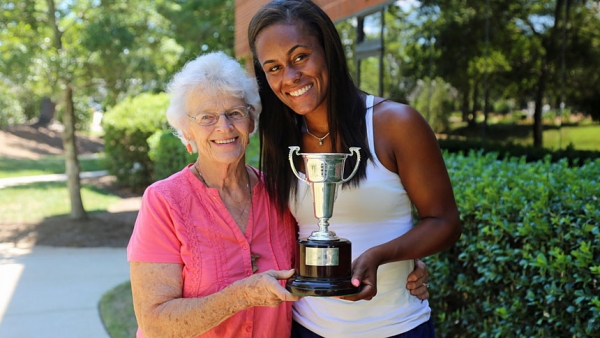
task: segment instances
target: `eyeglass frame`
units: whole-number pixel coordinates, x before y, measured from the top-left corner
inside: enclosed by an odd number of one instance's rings
[[[225,116],[228,121],[232,122],[244,120],[246,118],[250,115],[250,111],[253,107],[249,104],[241,106],[236,106],[232,107],[225,111],[219,113],[213,112],[203,112],[195,116],[192,116],[186,113],[188,117],[195,121],[196,124],[200,126],[211,126],[217,124],[221,116]],[[196,119],[203,115],[211,115],[216,116],[215,122],[208,124],[202,124]],[[232,119],[226,114],[232,111],[237,109],[239,113],[242,112],[240,108],[244,108],[243,113],[244,111],[244,116],[238,119]]]

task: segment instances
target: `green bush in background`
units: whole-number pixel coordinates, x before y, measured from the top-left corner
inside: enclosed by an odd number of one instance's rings
[[[197,158],[198,154],[188,154],[186,148],[178,137],[174,135],[172,131],[166,130],[156,132],[147,140],[149,147],[149,156],[152,161],[154,170],[153,173],[153,177],[154,181],[160,180],[166,178],[175,173],[181,170],[188,164],[194,162]]]
[[[455,100],[454,96],[456,95],[449,84],[439,77],[431,81],[427,78],[419,82],[418,86],[409,98],[412,106],[424,116],[431,127],[435,132],[440,133],[444,132],[448,129],[449,123],[448,118],[453,110],[453,103]]]
[[[470,152],[468,156],[446,153],[445,157],[463,222],[463,234],[458,243],[448,250],[426,259],[431,273],[432,294],[431,299],[437,334],[443,337],[600,337],[600,186],[600,160],[596,159],[577,166],[570,166],[567,159],[552,163],[549,156],[543,161],[526,163],[524,158],[509,157],[499,160],[496,153]]]
[[[151,135],[160,130],[170,130],[166,118],[166,112],[169,102],[169,96],[163,93],[157,94],[145,93],[123,101],[105,113],[102,123],[105,133],[105,151],[109,164],[109,170],[111,174],[115,175],[119,184],[130,187],[135,190],[142,190],[153,181],[153,164],[148,154],[149,148],[147,141]]]

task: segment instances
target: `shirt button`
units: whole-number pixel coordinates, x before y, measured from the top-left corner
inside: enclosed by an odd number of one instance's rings
[[[247,327],[246,325],[246,330],[247,332],[251,332],[252,330],[252,326],[248,325]]]
[[[243,245],[243,247],[241,247],[245,250],[248,250],[249,249],[248,245]]]

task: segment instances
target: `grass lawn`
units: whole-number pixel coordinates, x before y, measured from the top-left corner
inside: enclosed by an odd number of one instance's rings
[[[0,204],[2,207],[0,210],[0,221],[5,222],[30,222],[42,220],[49,217],[70,214],[69,193],[65,182],[41,182],[24,185],[3,188],[0,197]],[[111,205],[118,202],[120,198],[96,187],[83,184],[81,192],[85,210],[91,212],[105,210]]]
[[[582,150],[591,150],[600,151],[600,125],[584,125],[580,126],[566,126],[559,128],[544,130],[543,139],[545,147],[556,150],[563,149],[571,144],[572,144],[575,149]]]
[[[564,149],[571,145],[578,150],[587,150],[600,151],[600,124],[595,124],[587,123],[580,125],[564,125],[560,127],[552,125],[545,125],[543,135],[543,144],[545,148],[556,150],[560,149]],[[487,125],[484,133],[481,123],[472,129],[467,128],[466,123],[460,122],[451,123],[449,135],[462,136],[468,139],[480,139],[484,134],[486,139],[493,141],[511,143],[529,146],[533,145],[533,128],[531,124],[496,123]]]
[[[134,337],[137,329],[137,324],[133,308],[132,301],[131,286],[129,281],[117,286],[103,295],[98,306],[103,323],[111,338],[129,338]]]

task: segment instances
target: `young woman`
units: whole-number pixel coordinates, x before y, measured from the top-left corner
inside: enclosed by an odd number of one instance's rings
[[[461,232],[460,220],[449,177],[435,135],[420,114],[411,107],[361,92],[351,80],[340,39],[334,25],[324,11],[309,0],[277,0],[269,3],[259,10],[250,22],[248,34],[263,106],[259,125],[262,144],[260,166],[265,175],[267,192],[282,211],[289,207],[298,223],[300,237],[307,237],[315,227],[311,196],[306,184],[299,184],[288,164],[288,146],[300,146],[303,153],[326,152],[349,153],[349,147],[360,147],[362,160],[357,174],[338,194],[332,219],[332,228],[341,237],[349,239],[353,246],[353,284],[363,287],[358,295],[339,298],[305,297],[293,304],[293,337],[425,337],[434,336],[428,303],[411,296],[406,287],[407,277],[413,269],[415,259],[439,252],[457,242]],[[348,158],[346,172],[350,172],[356,161],[354,156]],[[413,205],[418,215],[417,220],[413,216]],[[296,167],[302,169],[302,164],[297,160]]]

